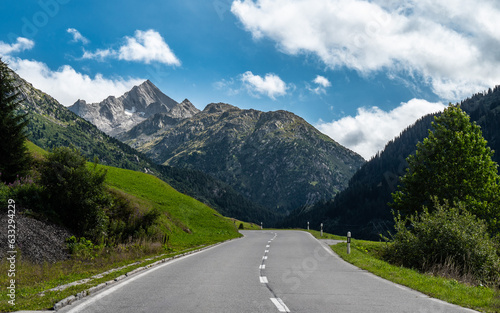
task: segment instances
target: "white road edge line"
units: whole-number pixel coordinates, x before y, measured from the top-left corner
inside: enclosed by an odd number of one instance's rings
[[[172,260],[158,266],[149,269],[140,274],[135,275],[130,278],[117,283],[117,284],[112,287],[86,299],[83,299],[84,302],[79,303],[74,307],[70,309],[67,313],[74,313],[82,311],[83,309],[108,295],[117,290],[134,281],[159,269],[177,262],[188,258],[212,249],[221,245],[217,245],[201,251]]]
[[[280,298],[270,298],[270,299],[275,305],[280,312],[290,312],[289,308],[288,308]]]
[[[266,283],[267,285],[268,281],[267,277],[263,276],[260,276],[260,283]]]
[[[326,247],[323,245],[322,246],[323,248],[326,252],[335,257],[336,256],[331,249],[332,248]]]

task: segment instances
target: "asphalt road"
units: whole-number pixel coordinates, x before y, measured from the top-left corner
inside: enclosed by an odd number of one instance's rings
[[[176,312],[202,312],[206,313],[239,312],[309,312],[384,312],[422,312],[474,312],[430,298],[422,294],[389,282],[344,262],[325,245],[307,233],[294,231],[243,231],[244,237],[189,256],[172,261],[126,279],[113,286],[64,308],[58,312]]]

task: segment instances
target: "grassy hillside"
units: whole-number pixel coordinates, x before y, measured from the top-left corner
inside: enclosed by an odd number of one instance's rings
[[[138,172],[100,165],[107,170],[107,178],[106,182],[109,187],[119,190],[137,199],[144,201],[143,205],[151,209],[155,208],[163,212],[158,227],[169,236],[169,246],[176,248],[182,248],[199,245],[214,243],[239,236],[233,224],[217,212],[204,204],[190,197],[180,193],[163,181],[151,175]]]
[[[97,168],[103,168],[107,171],[106,184],[114,194],[118,194],[134,204],[138,210],[137,214],[145,214],[149,211],[155,209],[162,213],[155,228],[169,237],[169,247],[182,249],[194,246],[209,244],[240,236],[233,223],[211,208],[201,202],[179,192],[165,182],[155,176],[139,172],[101,165]],[[42,158],[49,153],[31,142],[26,142],[30,152],[37,160]],[[93,163],[88,163],[88,167],[93,167]]]

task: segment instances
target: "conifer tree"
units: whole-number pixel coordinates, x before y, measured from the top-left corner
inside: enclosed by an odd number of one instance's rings
[[[391,206],[402,213],[411,214],[422,211],[425,205],[431,212],[433,208],[432,198],[436,197],[441,201],[447,201],[451,204],[456,203],[463,203],[467,210],[478,217],[487,221],[490,231],[498,233],[500,220],[500,197],[499,178],[497,169],[498,165],[492,160],[493,151],[487,146],[487,141],[483,138],[480,126],[470,122],[469,116],[458,106],[451,105],[440,115],[435,117],[433,124],[434,130],[429,130],[429,136],[417,144],[417,150],[414,155],[410,155],[407,159],[409,166],[405,175],[401,178],[399,190],[393,194],[393,202]]]
[[[5,182],[10,183],[14,181],[17,176],[24,176],[29,168],[29,156],[25,146],[26,134],[25,130],[28,123],[27,114],[19,114],[18,109],[20,104],[19,95],[15,82],[12,76],[12,72],[4,62],[0,58],[0,134],[1,138],[0,145],[0,179]]]

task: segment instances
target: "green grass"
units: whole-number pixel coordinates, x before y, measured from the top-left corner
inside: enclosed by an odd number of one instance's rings
[[[243,224],[243,230],[261,230],[260,225],[254,224],[256,223],[251,223],[242,221],[232,218],[227,218],[232,224],[233,222],[234,227],[239,228],[240,224]]]
[[[198,245],[214,243],[239,236],[233,224],[215,210],[192,198],[178,192],[168,184],[153,176],[146,174],[133,171],[120,169],[112,167],[99,165],[107,170],[107,178],[106,182],[108,186],[115,188],[149,203],[152,208],[156,208],[165,214],[160,219],[162,225],[159,226],[167,233],[170,234],[170,243],[173,247],[184,248]]]
[[[320,239],[325,239],[342,240],[346,240],[346,238],[345,236],[341,236],[335,235],[329,233],[323,232],[323,236],[321,236],[321,232],[320,231],[312,230],[306,230],[300,229],[302,230],[311,233],[315,238]]]
[[[383,278],[408,287],[421,292],[435,298],[464,307],[471,308],[483,312],[500,312],[500,294],[498,290],[479,286],[471,286],[457,282],[456,280],[433,276],[410,269],[389,264],[381,259],[383,248],[386,243],[356,240],[353,239],[351,245],[351,254],[348,255],[346,251],[346,242],[331,246],[333,250],[345,260],[361,268],[369,271]]]
[[[10,279],[7,275],[9,265],[4,258],[0,263],[0,283],[0,311],[34,310],[47,309],[51,308],[56,302],[103,282],[113,279],[133,269],[155,261],[148,261],[144,264],[135,265],[84,285],[72,287],[63,291],[46,293],[42,298],[37,294],[57,286],[79,280],[150,257],[161,255],[165,257],[241,236],[238,232],[232,220],[227,219],[211,208],[196,200],[178,192],[168,184],[152,175],[100,165],[98,166],[107,170],[106,184],[113,192],[118,192],[139,207],[142,213],[155,209],[159,210],[162,214],[155,226],[168,235],[168,252],[162,244],[150,240],[134,241],[127,244],[121,244],[115,247],[101,247],[95,250],[95,258],[87,259],[82,258],[63,261],[52,264],[33,264],[21,258],[16,261],[16,306],[8,305],[6,292]],[[40,160],[47,152],[31,143],[26,143],[31,153]],[[94,165],[89,163],[89,167]]]
[[[48,155],[48,152],[45,150],[36,145],[30,141],[26,141],[25,144],[31,154],[36,158],[40,158],[44,157]]]

